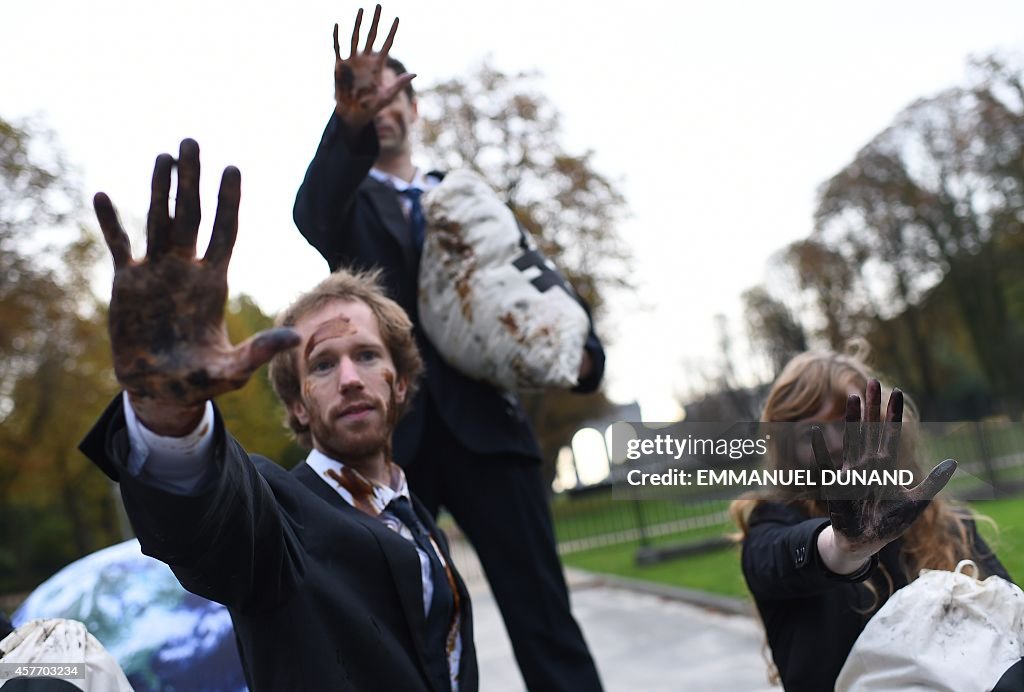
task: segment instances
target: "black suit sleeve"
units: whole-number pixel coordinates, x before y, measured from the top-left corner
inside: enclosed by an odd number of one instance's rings
[[[0,640],[4,639],[9,634],[14,631],[13,626],[3,611],[0,611]]]
[[[581,380],[571,391],[578,393],[590,393],[597,390],[602,380],[605,367],[605,353],[602,345],[594,330],[593,322],[591,317],[590,329],[583,349],[590,355],[592,366],[590,374]],[[582,303],[581,299],[577,298],[587,311],[589,318],[590,314],[589,307]]]
[[[325,129],[320,143],[297,193],[293,211],[294,222],[307,241],[326,259],[332,272],[343,263],[340,233],[345,233],[342,221],[350,216],[358,187],[367,175],[379,152],[379,144],[373,124],[368,125],[350,138],[337,115],[332,114]]]
[[[270,608],[282,603],[302,581],[305,569],[302,546],[295,530],[295,521],[283,512],[268,482],[256,469],[257,464],[271,472],[286,473],[267,460],[250,456],[226,431],[219,413],[215,410],[215,478],[198,496],[176,495],[147,485],[126,471],[129,444],[120,394],[81,444],[80,450],[119,483],[125,507],[144,553],[168,564],[184,587],[193,593],[243,611]]]
[[[821,561],[817,548],[817,536],[831,523],[825,518],[807,518],[790,508],[763,502],[752,512],[748,532],[743,542],[742,567],[748,586],[756,598],[769,600],[803,597],[823,592],[845,583],[861,581],[869,577],[877,563],[877,556],[871,560],[866,568],[848,576],[838,575],[827,569]]]

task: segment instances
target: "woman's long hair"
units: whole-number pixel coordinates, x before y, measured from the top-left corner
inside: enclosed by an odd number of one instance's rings
[[[790,423],[814,416],[830,404],[828,417],[841,417],[845,412],[847,393],[853,387],[863,395],[872,376],[865,363],[867,342],[852,342],[845,353],[829,351],[811,351],[796,356],[787,364],[772,386],[765,405],[761,420],[770,423]],[[900,565],[907,579],[914,580],[923,568],[953,570],[959,560],[974,556],[975,550],[968,525],[973,515],[965,508],[936,497],[903,536]],[[825,501],[808,493],[807,488],[787,491],[783,489],[748,493],[731,503],[730,514],[745,538],[751,513],[761,501],[781,502],[794,506],[810,517],[829,516]],[[912,401],[906,396],[903,422],[912,424],[902,426],[898,466],[911,470],[917,484],[924,476],[917,455],[917,411]],[[768,457],[769,468],[786,469],[800,466],[796,452],[797,441],[790,426],[780,426],[788,429],[773,431]],[[889,391],[883,388],[882,402],[887,401]],[[872,611],[880,601],[876,592]],[[886,575],[891,593],[892,580]]]

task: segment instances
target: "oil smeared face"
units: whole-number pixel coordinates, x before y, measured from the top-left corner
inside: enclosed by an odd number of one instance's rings
[[[393,101],[378,112],[374,118],[374,124],[380,145],[381,155],[391,156],[405,153],[410,147],[409,134],[410,128],[418,119],[418,111],[416,102],[410,100],[408,94],[404,90],[397,95]],[[384,68],[381,73],[381,81],[383,86],[387,87],[392,85],[398,77],[392,68]]]
[[[405,381],[397,377],[394,364],[381,336],[376,317],[364,302],[336,300],[303,316],[294,326],[302,338],[299,351],[299,373],[301,384],[301,401],[292,404],[293,412],[301,423],[309,426],[315,448],[344,463],[384,454],[387,458],[398,405],[404,401],[407,389]]]

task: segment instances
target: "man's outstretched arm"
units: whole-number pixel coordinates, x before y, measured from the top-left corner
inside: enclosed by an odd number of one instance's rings
[[[399,76],[390,84],[384,87],[382,75],[399,24],[396,17],[379,54],[373,48],[378,28],[381,8],[378,4],[363,49],[358,49],[363,11],[359,10],[354,24],[348,58],[341,58],[338,24],[334,25],[334,45],[335,59],[334,76],[335,108],[327,124],[316,152],[297,194],[293,210],[294,222],[308,242],[316,248],[327,261],[332,271],[342,263],[344,226],[358,187],[373,165],[379,153],[379,144],[373,124],[374,117],[400,94],[416,75],[407,73]]]
[[[147,256],[134,261],[129,241],[106,194],[95,195],[96,212],[115,265],[109,323],[115,373],[141,425],[162,437],[181,437],[197,432],[212,397],[242,387],[251,374],[275,354],[296,344],[300,337],[291,329],[267,330],[234,347],[228,339],[222,316],[227,293],[226,273],[237,231],[240,179],[237,169],[226,168],[221,184],[218,206],[209,248],[202,260],[195,255],[199,220],[199,147],[193,140],[184,140],[177,161],[165,153],[156,159],[147,227]],[[266,596],[268,582],[283,587],[295,581],[298,567],[281,558],[290,554],[296,538],[276,508],[272,494],[243,450],[226,432],[216,415],[213,428],[210,482],[188,496],[148,484],[131,462],[132,435],[127,431],[127,408],[117,399],[82,445],[82,451],[121,484],[126,507],[146,552],[169,563],[187,588],[210,598],[234,605],[247,603],[257,591]],[[168,208],[172,168],[179,169],[174,217]]]

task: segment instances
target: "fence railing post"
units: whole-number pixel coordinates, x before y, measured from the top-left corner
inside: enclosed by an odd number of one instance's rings
[[[973,423],[977,439],[979,452],[981,459],[988,481],[992,488],[993,498],[997,498],[1002,495],[998,477],[997,477],[991,453],[991,449],[986,436],[982,421],[974,421]]]

